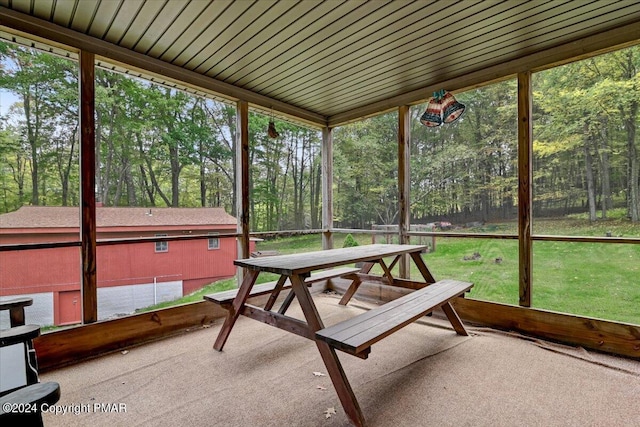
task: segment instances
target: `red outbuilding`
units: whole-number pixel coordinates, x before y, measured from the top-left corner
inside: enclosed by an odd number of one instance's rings
[[[217,234],[236,233],[237,220],[220,208],[156,208],[96,207],[97,240],[169,236],[212,235],[206,239],[99,245],[97,249],[98,311],[99,320],[133,313],[137,309],[184,296],[214,281],[235,276],[236,269],[232,261],[237,258],[237,243],[235,238],[218,238]],[[79,246],[64,248],[0,252],[0,300],[29,295],[35,302],[26,313],[28,322],[44,325],[65,325],[79,322],[81,317],[80,272],[81,263]],[[0,215],[0,242],[4,245],[16,244],[79,241],[79,207],[55,207],[25,206],[13,212]]]

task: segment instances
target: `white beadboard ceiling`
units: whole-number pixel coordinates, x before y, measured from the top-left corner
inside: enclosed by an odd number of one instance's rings
[[[398,102],[414,102],[428,97],[439,85],[544,52],[550,61],[560,61],[551,52],[602,33],[626,27],[625,39],[640,38],[640,1],[539,0],[531,1],[466,0],[452,1],[418,0],[214,0],[0,0],[0,25],[89,50],[104,57],[115,55],[122,63],[127,61],[121,50],[110,51],[107,46],[116,46],[189,71],[191,86],[212,81],[210,87],[231,98],[246,95],[255,105],[287,112],[318,124],[337,123],[391,108]],[[150,71],[166,75],[167,70],[151,62]],[[577,44],[569,53],[575,56],[583,48]],[[497,71],[485,77],[504,77]],[[102,40],[93,47],[86,40]]]

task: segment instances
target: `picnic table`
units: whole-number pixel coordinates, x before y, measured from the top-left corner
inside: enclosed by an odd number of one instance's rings
[[[373,344],[427,314],[437,307],[441,307],[456,332],[461,335],[468,335],[450,301],[468,291],[474,284],[449,279],[436,282],[420,255],[428,248],[423,245],[374,244],[362,246],[277,256],[235,260],[234,264],[247,270],[239,290],[218,294],[206,295],[205,299],[220,304],[229,311],[214,345],[216,350],[221,352],[238,317],[243,315],[315,341],[326,368],[345,411],[353,424],[357,426],[365,426],[365,419],[337,355],[336,349],[366,360]],[[372,281],[413,290],[408,294],[347,320],[325,328],[308,287],[314,280],[314,275],[326,278],[339,276],[353,281],[339,303],[346,305],[363,281]],[[393,277],[392,270],[403,256],[409,256],[420,272],[423,280],[415,281]],[[306,321],[286,316],[285,312],[293,296],[298,300]],[[281,275],[278,281],[271,284],[254,286],[258,275],[264,271]],[[247,304],[248,297],[266,293],[272,294],[264,308]],[[278,312],[271,311],[279,292],[290,287],[291,292]],[[377,264],[382,268],[383,276],[370,274],[372,267]],[[357,262],[360,268],[343,267]],[[388,265],[384,259],[393,259]]]

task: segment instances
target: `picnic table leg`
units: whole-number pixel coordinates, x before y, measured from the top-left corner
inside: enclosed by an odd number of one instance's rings
[[[289,291],[278,311],[278,313],[284,315],[288,309],[293,300],[295,296],[295,292],[292,290]]]
[[[433,276],[424,262],[423,258],[419,252],[411,252],[410,254],[415,264],[419,270],[426,282],[430,284],[437,282]]]
[[[468,336],[469,335],[464,326],[457,313],[451,304],[448,302],[441,306],[442,309],[447,317],[451,323],[454,329],[458,335]]]
[[[221,351],[240,313],[242,307],[245,303],[260,271],[253,270],[249,270],[246,274],[237,294],[233,301],[232,305],[230,306],[226,317],[224,323],[214,344],[214,349]]]
[[[359,278],[354,279],[349,287],[339,302],[340,305],[346,305],[350,300],[355,293],[362,282]],[[373,268],[374,264],[373,262],[367,262],[363,264],[359,273],[365,273],[363,274],[369,273],[372,268]]]
[[[335,350],[324,341],[316,340],[316,344],[345,412],[353,424],[358,427],[362,427],[366,426],[365,420],[354,393],[339,360]],[[296,274],[290,277],[294,292],[298,300],[310,330],[314,333],[324,327],[323,323],[316,308],[309,291],[302,278]]]
[[[275,303],[286,281],[287,277],[285,276],[280,276],[277,283],[268,300],[264,308],[265,311],[270,311]]]
[[[458,335],[469,336],[465,328],[457,313],[451,304],[448,302],[440,306]],[[427,283],[436,283],[435,279],[427,267],[420,253],[416,252],[412,252],[411,257]],[[432,313],[429,313],[430,316]]]
[[[347,290],[343,295],[340,301],[339,302],[340,305],[346,305],[350,300],[355,293],[362,282],[360,278],[356,276]]]

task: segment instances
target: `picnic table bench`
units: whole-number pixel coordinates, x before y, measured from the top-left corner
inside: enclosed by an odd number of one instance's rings
[[[458,335],[468,335],[462,323],[450,302],[470,289],[474,284],[455,280],[436,281],[420,256],[427,247],[423,245],[394,245],[374,244],[355,247],[296,254],[235,260],[234,264],[247,270],[239,289],[206,296],[205,299],[221,305],[228,310],[227,315],[214,344],[214,349],[221,352],[238,317],[243,315],[304,337],[315,342],[342,405],[351,422],[357,426],[364,426],[366,421],[336,353],[336,349],[366,359],[373,344],[423,316],[438,307],[442,309]],[[363,281],[375,281],[386,285],[400,287],[414,291],[401,297],[355,317],[325,328],[308,288],[313,281],[328,279],[337,275],[353,281],[339,303],[345,305]],[[396,278],[392,274],[393,268],[403,256],[410,256],[424,279],[420,281]],[[303,313],[305,321],[286,316],[284,312],[293,297],[297,298]],[[263,272],[277,273],[281,277],[275,282],[254,286],[258,275]],[[292,290],[278,312],[270,311],[280,290],[288,288]],[[246,303],[249,297],[272,293],[264,309]],[[369,274],[374,264],[381,265],[383,276]],[[356,263],[360,268],[345,267],[334,268]],[[385,258],[394,258],[390,264],[385,263]]]
[[[350,354],[362,357],[368,354],[372,345],[437,308],[441,307],[450,308],[446,303],[470,290],[473,284],[455,280],[442,280],[403,296],[381,306],[316,332],[316,338],[322,340],[337,349]],[[463,325],[455,312],[450,312],[449,319],[454,318],[453,327],[459,335],[468,335]]]

